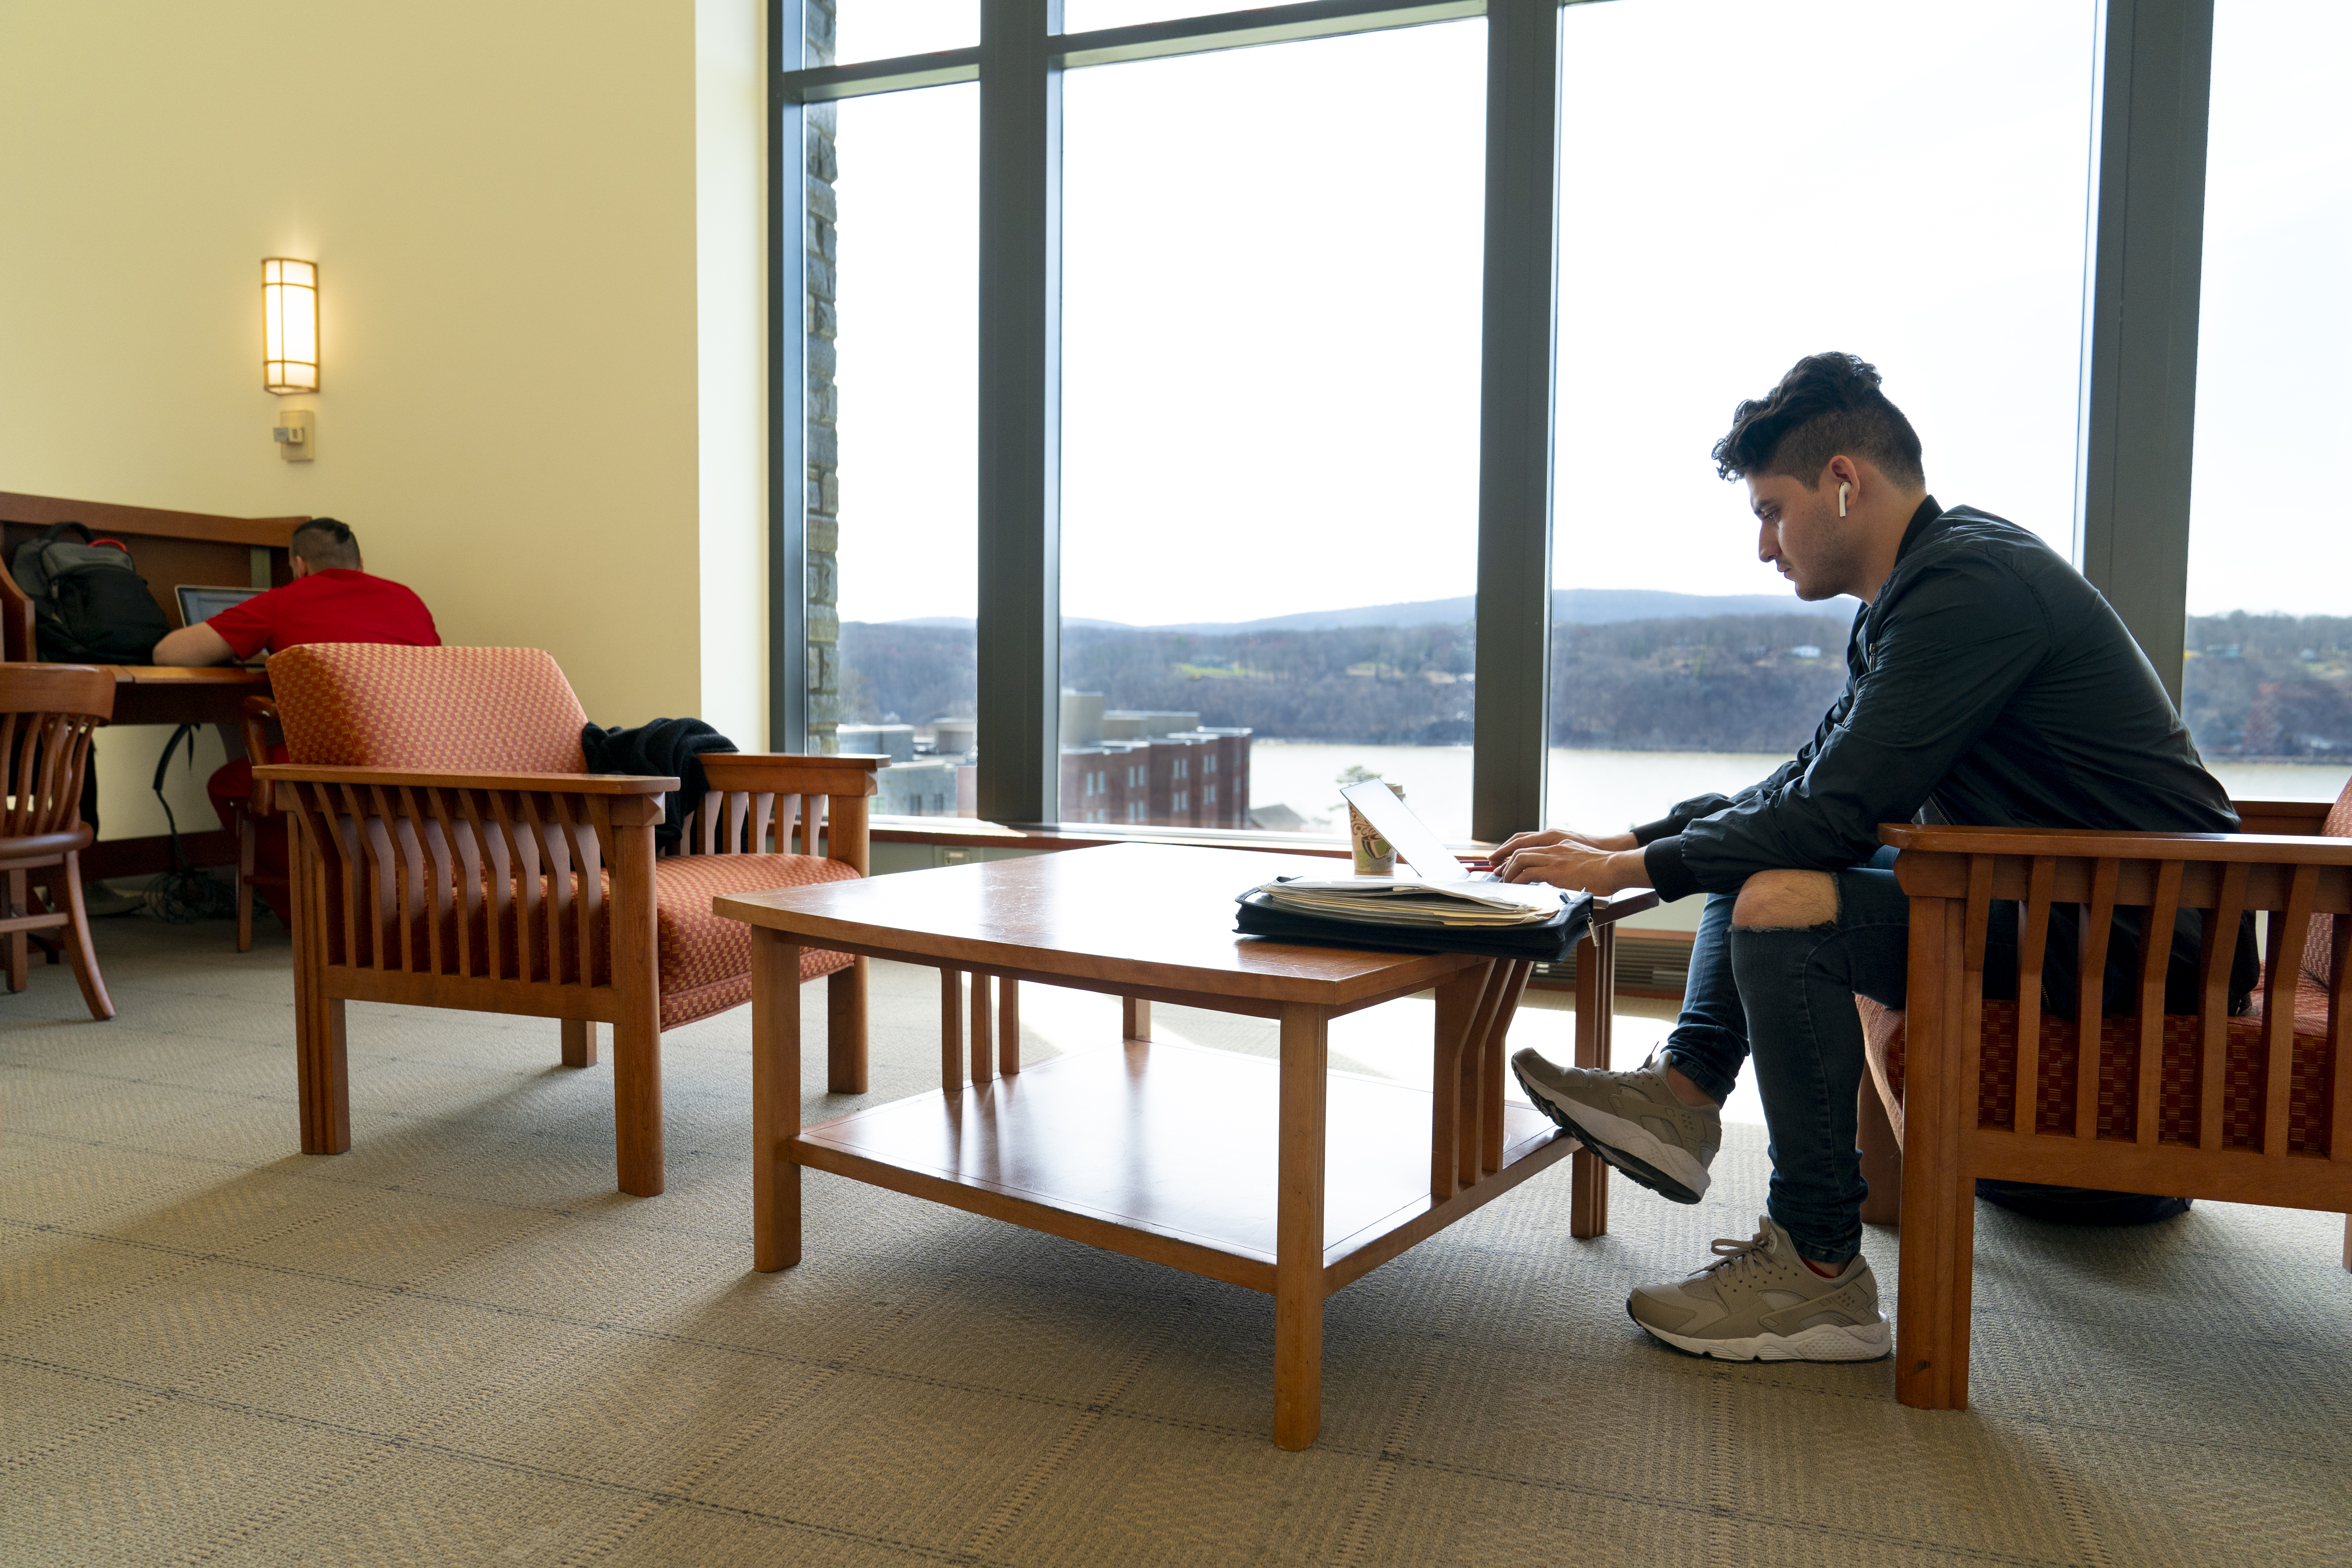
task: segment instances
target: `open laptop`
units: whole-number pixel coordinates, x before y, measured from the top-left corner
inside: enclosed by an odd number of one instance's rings
[[[256,596],[263,591],[247,586],[242,587],[182,584],[174,589],[184,626],[192,626],[214,616]]]
[[[1426,881],[1495,880],[1491,870],[1474,870],[1445,847],[1436,835],[1383,783],[1374,780],[1346,786],[1339,793]]]

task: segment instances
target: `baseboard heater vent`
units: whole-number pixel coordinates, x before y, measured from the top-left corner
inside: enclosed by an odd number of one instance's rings
[[[1689,932],[1628,929],[1618,936],[1615,955],[1615,985],[1619,994],[1679,1000],[1683,995],[1695,936]],[[1573,989],[1578,965],[1573,958],[1565,963],[1537,963],[1531,983],[1540,987]]]

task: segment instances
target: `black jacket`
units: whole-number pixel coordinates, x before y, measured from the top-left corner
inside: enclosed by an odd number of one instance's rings
[[[699,808],[709,784],[699,756],[707,752],[734,752],[734,743],[703,721],[691,719],[658,719],[642,727],[605,729],[592,723],[583,727],[582,743],[588,772],[594,773],[677,776],[683,787],[667,797],[664,820],[655,827],[656,847],[663,854],[674,850],[681,840],[684,817]]]
[[[2230,833],[2241,826],[2223,788],[2203,767],[2187,729],[2142,650],[2101,594],[2033,533],[1969,507],[1944,510],[1930,497],[1909,522],[1895,567],[1874,601],[1857,615],[1847,649],[1848,684],[1809,742],[1790,763],[1735,796],[1709,795],[1681,803],[1665,818],[1635,829],[1652,883],[1668,900],[1702,890],[1733,892],[1754,872],[1774,868],[1838,869],[1860,865],[1878,850],[1880,824],[1916,820],[1974,826]],[[2195,919],[2185,920],[2176,955],[2193,957]]]

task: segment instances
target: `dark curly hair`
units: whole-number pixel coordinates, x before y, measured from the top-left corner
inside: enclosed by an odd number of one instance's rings
[[[298,525],[291,538],[291,552],[301,557],[313,570],[343,569],[361,570],[362,557],[355,535],[348,525],[332,517],[318,517]]]
[[[1811,355],[1798,362],[1765,398],[1738,403],[1731,429],[1712,449],[1719,475],[1726,479],[1790,475],[1814,486],[1830,459],[1842,453],[1866,459],[1898,481],[1923,486],[1922,446],[1905,415],[1879,390],[1881,376],[1874,366],[1850,353],[1829,352]]]

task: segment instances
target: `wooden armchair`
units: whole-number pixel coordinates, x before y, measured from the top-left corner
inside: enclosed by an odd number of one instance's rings
[[[93,949],[79,878],[79,854],[93,841],[93,829],[81,820],[79,806],[94,728],[110,719],[115,689],[112,675],[87,666],[0,663],[0,765],[5,768],[5,800],[0,800],[0,871],[5,871],[6,908],[0,927],[5,937],[7,990],[22,992],[28,982],[28,933],[67,928],[66,951],[89,1012],[100,1021],[115,1016]],[[31,883],[44,883],[42,908],[34,907]]]
[[[1982,1177],[2332,1211],[2352,1211],[2352,1071],[2343,1070],[2352,1006],[2352,787],[2336,805],[2240,802],[2243,835],[2175,835],[1886,826],[1881,837],[1902,850],[1895,873],[1911,903],[1907,1013],[1859,999],[1871,1071],[1861,1090],[1861,1142],[1871,1194],[1864,1218],[1903,1225],[1895,1354],[1900,1402],[1930,1409],[1966,1407],[1975,1180]],[[2102,984],[2116,910],[2138,908],[2143,929],[2168,930],[2179,910],[2204,911],[2196,1013],[2164,1012],[2168,944],[2141,943],[2136,1013],[2103,1017]],[[2061,902],[2082,905],[2078,997],[2071,1016],[2044,1016],[2042,989],[2050,910]],[[2227,990],[2242,912],[2264,913],[2267,957],[2252,1014],[2229,1017]],[[2016,1001],[1982,996],[1994,901],[2021,901]]]
[[[867,869],[867,804],[882,758],[723,754],[702,759],[712,786],[690,826],[688,854],[656,858],[654,830],[676,778],[598,775],[584,772],[582,709],[551,658],[536,649],[309,645],[275,656],[269,665],[290,762],[257,768],[256,799],[294,823],[292,891],[301,1145],[306,1153],[340,1153],[351,1147],[343,1008],[347,998],[558,1018],[566,1067],[594,1065],[593,1022],[613,1024],[619,1188],[640,1196],[664,1190],[658,1035],[750,999],[751,930],[712,913],[716,895],[858,877]],[[866,961],[814,951],[803,957],[802,980],[828,975],[833,1087],[852,1093],[866,1088]]]

